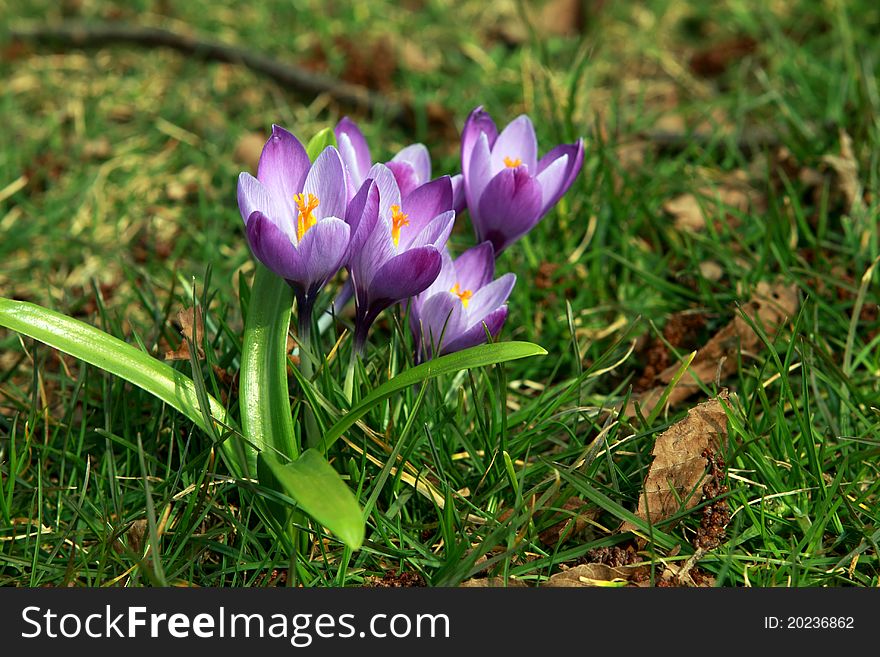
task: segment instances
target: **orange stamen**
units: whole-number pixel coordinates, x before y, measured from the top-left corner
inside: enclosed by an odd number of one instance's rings
[[[318,222],[312,214],[319,204],[319,199],[313,193],[308,193],[306,201],[306,194],[301,193],[294,195],[294,200],[297,206],[298,210],[297,228],[296,232],[298,240],[302,240],[306,232]]]
[[[470,290],[466,290],[462,291],[459,283],[456,283],[449,291],[459,297],[464,307],[467,308],[468,304],[474,293]]]
[[[392,217],[392,237],[395,247],[397,247],[399,243],[401,228],[409,225],[408,216],[407,214],[403,214],[399,205],[391,205]]]
[[[513,159],[506,155],[503,159],[504,164],[509,168],[516,168],[522,164],[522,159],[518,158]]]

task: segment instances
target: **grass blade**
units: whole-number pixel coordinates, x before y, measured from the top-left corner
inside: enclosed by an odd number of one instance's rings
[[[380,386],[364,398],[328,430],[320,447],[325,452],[341,435],[374,406],[398,391],[436,376],[536,355],[546,355],[546,350],[534,343],[513,341],[500,343],[484,344],[434,359],[405,371]]]

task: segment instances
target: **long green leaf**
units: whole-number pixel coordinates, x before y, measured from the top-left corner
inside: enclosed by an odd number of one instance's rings
[[[474,347],[434,359],[403,372],[380,386],[354,406],[350,411],[332,426],[324,436],[320,449],[325,452],[341,435],[374,406],[388,398],[397,391],[439,375],[513,360],[536,355],[546,355],[546,350],[534,343],[514,341],[486,344]]]
[[[243,339],[240,376],[240,404],[242,428],[247,442],[260,451],[276,451],[295,459],[299,452],[295,443],[287,380],[286,346],[294,292],[286,282],[263,266],[258,264],[251,291]],[[256,464],[256,451],[251,448],[248,453],[248,468],[252,473]]]
[[[358,549],[363,543],[365,528],[363,513],[350,489],[337,472],[316,449],[308,449],[294,461],[284,464],[269,452],[261,452],[258,458],[260,480],[277,484],[279,489],[297,502],[299,508],[331,531],[344,543],[353,549]]]
[[[117,376],[147,391],[179,411],[210,435],[215,433],[205,424],[205,417],[200,409],[196,388],[192,379],[137,348],[101,330],[60,313],[35,304],[0,297],[0,325],[37,340]],[[209,413],[213,419],[224,425],[228,424],[226,410],[220,402],[208,395]]]

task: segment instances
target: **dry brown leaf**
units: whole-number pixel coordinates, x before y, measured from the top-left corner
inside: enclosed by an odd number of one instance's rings
[[[204,326],[201,308],[194,309],[193,307],[183,309],[178,312],[178,321],[181,327],[181,333],[184,338],[177,349],[166,351],[165,356],[165,360],[190,360],[190,355],[189,342],[192,341],[197,346],[197,355],[198,359],[204,359],[205,355],[201,346],[204,334]]]
[[[461,583],[458,587],[467,588],[500,588],[505,587],[509,588],[518,587],[526,587],[527,584],[519,580],[513,578],[509,578],[506,583],[502,577],[485,577],[481,578],[472,578]]]
[[[726,391],[719,394],[718,398],[703,403],[690,410],[687,416],[669,428],[658,437],[652,452],[653,460],[646,479],[636,515],[650,524],[655,524],[668,518],[685,509],[692,509],[703,498],[703,486],[712,477],[707,471],[708,463],[706,453],[716,453],[727,435],[727,417],[720,400],[727,400]],[[620,531],[633,531],[637,527],[628,521],[621,525]]]
[[[840,155],[826,155],[821,159],[832,168],[837,176],[841,191],[846,200],[847,212],[851,213],[855,209],[860,208],[864,203],[862,186],[859,179],[858,164],[854,154],[852,139],[846,132],[841,130],[840,135]]]
[[[756,50],[758,43],[753,38],[746,36],[737,36],[730,39],[713,43],[707,48],[694,54],[689,63],[691,71],[696,75],[703,77],[715,77],[723,74],[732,63],[751,54]]]
[[[754,209],[760,210],[763,206],[763,198],[749,186],[745,172],[738,171],[725,176],[717,186],[702,186],[695,194],[689,193],[678,196],[664,203],[663,209],[674,217],[674,228],[683,231],[697,232],[704,229],[708,220],[712,220],[712,214],[728,208],[741,213]],[[735,216],[727,219],[735,224]]]
[[[650,580],[647,567],[642,565],[613,567],[605,564],[592,563],[578,565],[553,575],[549,579],[543,586],[548,587],[615,587],[639,585]]]
[[[588,525],[590,520],[594,520],[598,514],[597,508],[587,508],[587,504],[584,500],[574,497],[563,504],[562,509],[567,512],[561,520],[539,534],[539,538],[542,543],[549,546],[553,546],[564,540],[582,532]]]
[[[733,320],[716,333],[697,353],[687,371],[672,390],[666,402],[672,407],[701,390],[697,380],[709,385],[717,379],[722,380],[735,373],[738,365],[738,355],[749,356],[759,352],[763,346],[761,340],[746,320],[738,313]],[[743,312],[767,334],[771,341],[785,321],[796,313],[799,305],[796,285],[772,284],[760,282],[751,300],[742,307]],[[644,413],[650,413],[661,398],[666,388],[680,369],[680,363],[674,363],[655,377],[656,386],[646,392],[634,397],[627,408],[627,415],[635,415],[635,401],[639,404]]]

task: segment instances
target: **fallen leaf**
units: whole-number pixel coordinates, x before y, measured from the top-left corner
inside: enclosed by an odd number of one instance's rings
[[[553,575],[542,586],[549,587],[607,587],[614,588],[633,585],[650,580],[649,569],[646,565],[612,567],[604,564],[591,563],[578,565]]]
[[[197,359],[204,359],[205,355],[201,345],[203,340],[204,330],[203,318],[200,308],[193,308],[191,307],[180,310],[177,315],[181,328],[181,333],[184,338],[177,349],[166,351],[165,356],[165,360],[190,360],[190,355],[189,342],[191,341],[197,346]]]
[[[821,159],[833,169],[837,176],[840,189],[846,201],[847,212],[852,213],[856,209],[862,208],[864,203],[862,186],[859,179],[858,164],[854,154],[852,139],[845,131],[840,130],[840,155],[826,155]]]
[[[649,469],[636,514],[640,518],[651,524],[656,524],[686,509],[692,509],[703,497],[703,487],[713,476],[707,469],[708,463],[706,453],[717,453],[727,434],[727,416],[720,400],[727,400],[726,391],[719,394],[717,398],[700,404],[688,412],[687,416],[662,433],[656,440],[652,453],[653,461]],[[638,528],[628,521],[621,525],[620,531],[632,531]]]
[[[553,546],[564,540],[582,532],[588,525],[590,520],[594,520],[599,512],[594,508],[587,508],[587,502],[578,498],[572,498],[565,502],[562,507],[565,512],[561,520],[541,532],[538,537],[542,543],[548,546]]]
[[[527,584],[511,577],[505,582],[504,578],[500,577],[484,577],[480,578],[473,578],[460,583],[458,587],[465,588],[500,588],[504,587],[511,588],[518,587],[516,588],[526,587]]]
[[[763,209],[764,198],[749,186],[746,172],[737,171],[724,175],[717,185],[700,187],[695,193],[686,193],[664,202],[663,209],[674,217],[674,227],[681,231],[697,232],[703,230],[715,212],[724,211],[730,209],[739,213],[745,213],[752,209]],[[733,224],[738,223],[735,215],[728,215],[728,221]]]
[[[733,320],[716,333],[697,353],[686,372],[671,391],[666,403],[673,406],[685,400],[700,390],[700,384],[710,384],[717,380],[723,380],[736,372],[740,355],[749,356],[762,350],[762,342],[747,320],[738,313]],[[742,307],[742,312],[756,324],[761,327],[771,341],[785,321],[797,312],[799,302],[796,285],[772,284],[762,281],[758,285],[752,299]],[[680,363],[673,363],[655,377],[656,386],[642,394],[634,396],[627,408],[627,415],[635,415],[635,402],[639,403],[644,414],[650,413],[661,398],[680,368]]]
[[[758,45],[756,40],[747,36],[737,36],[727,40],[714,43],[708,47],[694,54],[691,58],[689,63],[691,71],[696,75],[704,77],[715,77],[723,74],[732,63],[753,53]]]

